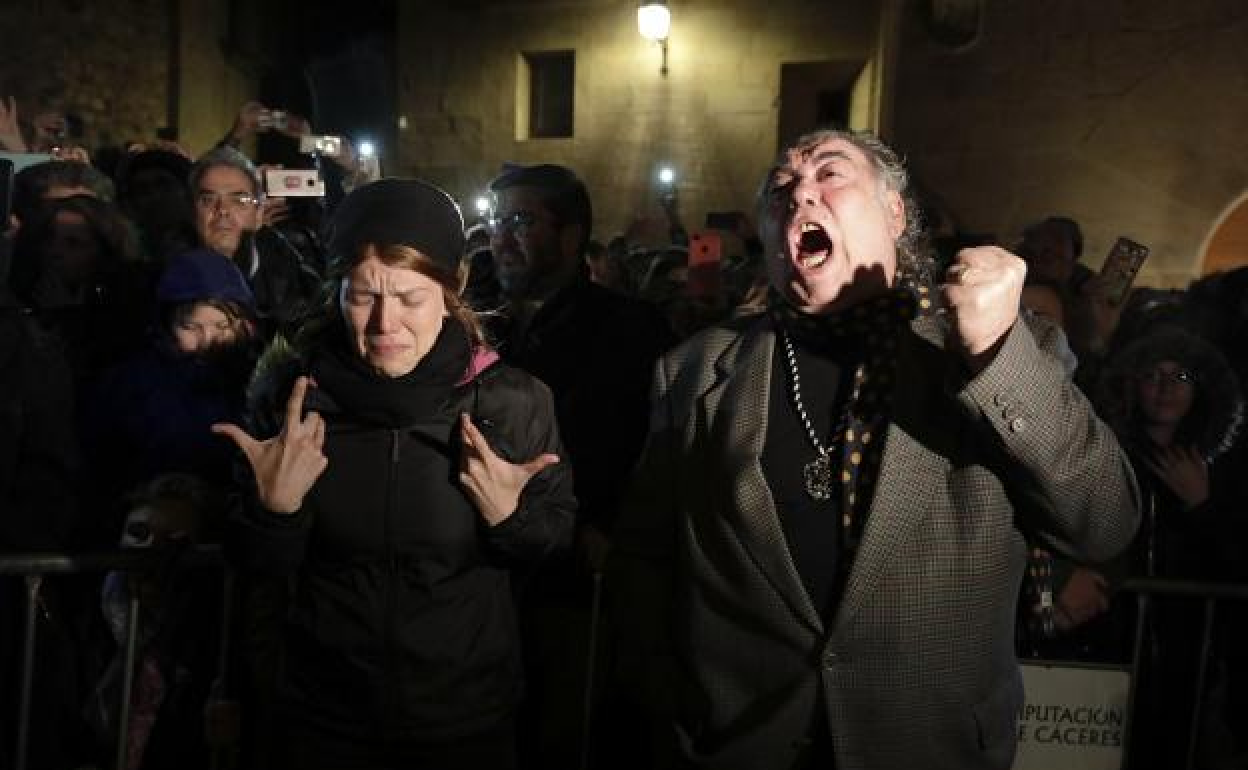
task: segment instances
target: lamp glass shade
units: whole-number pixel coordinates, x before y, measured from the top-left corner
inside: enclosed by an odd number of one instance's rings
[[[647,40],[656,41],[662,41],[667,39],[670,31],[671,18],[669,9],[665,2],[647,2],[638,7],[638,25],[641,36]]]

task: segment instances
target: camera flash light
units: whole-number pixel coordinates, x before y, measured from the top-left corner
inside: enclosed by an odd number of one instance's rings
[[[478,214],[485,215],[490,210],[490,199],[484,196],[478,196],[475,200],[475,207]]]
[[[368,140],[362,140],[359,144],[358,150],[361,157],[366,158],[372,157],[375,153],[376,149],[374,143]]]
[[[658,178],[661,184],[666,185],[671,185],[675,179],[675,173],[673,169],[669,167],[661,167],[658,173]]]

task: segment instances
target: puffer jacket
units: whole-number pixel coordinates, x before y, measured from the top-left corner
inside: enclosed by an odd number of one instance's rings
[[[488,527],[458,483],[458,415],[468,412],[500,457],[522,463],[548,451],[563,456],[549,390],[536,379],[477,352],[469,371],[441,410],[420,423],[395,430],[371,424],[341,410],[330,393],[311,389],[305,408],[320,413],[327,423],[324,451],[329,463],[295,515],[274,515],[255,503],[242,506],[232,547],[244,567],[290,578],[292,595],[283,625],[278,684],[279,708],[323,734],[347,740],[433,741],[470,735],[491,728],[510,715],[522,695],[522,670],[512,582],[570,539],[576,503],[567,459],[537,474],[524,489],[517,511],[499,525]],[[263,359],[253,386],[257,435],[274,435],[293,379],[307,370],[308,357],[278,343]]]

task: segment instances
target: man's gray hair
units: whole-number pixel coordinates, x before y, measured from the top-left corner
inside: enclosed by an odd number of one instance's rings
[[[231,147],[222,145],[217,147],[201,156],[192,166],[188,179],[191,195],[198,194],[200,181],[205,173],[214,168],[232,168],[244,174],[250,180],[253,195],[258,198],[263,197],[263,190],[258,170],[255,166],[245,155]]]
[[[901,197],[905,212],[905,227],[896,240],[898,270],[901,276],[923,283],[930,282],[933,263],[917,203],[914,198],[905,164],[900,155],[871,132],[839,129],[821,129],[803,135],[779,153],[776,168],[787,162],[787,154],[793,151],[806,152],[825,142],[838,139],[850,143],[861,151],[871,162],[879,181],[885,190],[895,192]],[[770,216],[767,195],[774,167],[764,180],[757,197],[756,206],[757,216],[760,223]]]

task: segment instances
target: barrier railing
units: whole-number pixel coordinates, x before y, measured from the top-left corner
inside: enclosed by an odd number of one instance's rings
[[[1191,770],[1195,765],[1197,744],[1204,715],[1202,711],[1202,697],[1206,689],[1212,650],[1214,626],[1218,601],[1248,601],[1248,585],[1140,577],[1126,579],[1121,590],[1137,595],[1137,610],[1131,666],[1131,683],[1129,697],[1129,715],[1134,718],[1139,695],[1138,683],[1148,637],[1148,630],[1155,597],[1176,598],[1203,601],[1203,608],[1197,677],[1193,687],[1195,695],[1193,712],[1189,724],[1188,742],[1184,769]],[[1128,718],[1126,741],[1130,747],[1133,718]]]
[[[171,553],[165,549],[138,548],[113,551],[80,554],[36,553],[0,555],[0,577],[22,577],[25,583],[24,625],[22,638],[18,716],[14,769],[26,770],[29,759],[30,722],[37,641],[37,614],[45,576],[119,570],[133,575],[170,566]],[[138,623],[142,606],[138,591],[130,591],[124,645],[124,660],[114,768],[120,769],[127,766],[130,713],[138,648]],[[179,569],[221,569],[225,584],[222,596],[222,638],[228,633],[232,576],[224,567],[219,546],[196,546],[179,550],[175,557]],[[222,643],[221,655],[227,654]]]
[[[24,624],[22,639],[15,770],[24,770],[28,767],[31,708],[37,639],[37,614],[45,576],[121,570],[133,575],[169,566],[171,554],[161,549],[129,549],[85,554],[36,553],[0,555],[0,579],[17,576],[25,581]],[[1208,680],[1217,604],[1223,601],[1248,601],[1248,585],[1151,578],[1128,578],[1120,589],[1136,595],[1138,608],[1131,661],[1125,745],[1131,747],[1131,732],[1139,695],[1138,687],[1154,600],[1160,596],[1203,601],[1203,621],[1201,627],[1199,672],[1194,687],[1197,695],[1191,721],[1185,768],[1194,768],[1196,745],[1202,718],[1200,693],[1204,692]],[[137,656],[138,622],[141,607],[139,593],[132,590],[129,597],[126,634],[124,640],[124,663],[116,741],[115,768],[126,767],[131,703]],[[179,569],[220,569],[224,580],[220,655],[225,657],[232,607],[232,575],[224,566],[219,546],[199,546],[181,551],[176,556]],[[218,663],[218,672],[224,671],[224,657]]]

